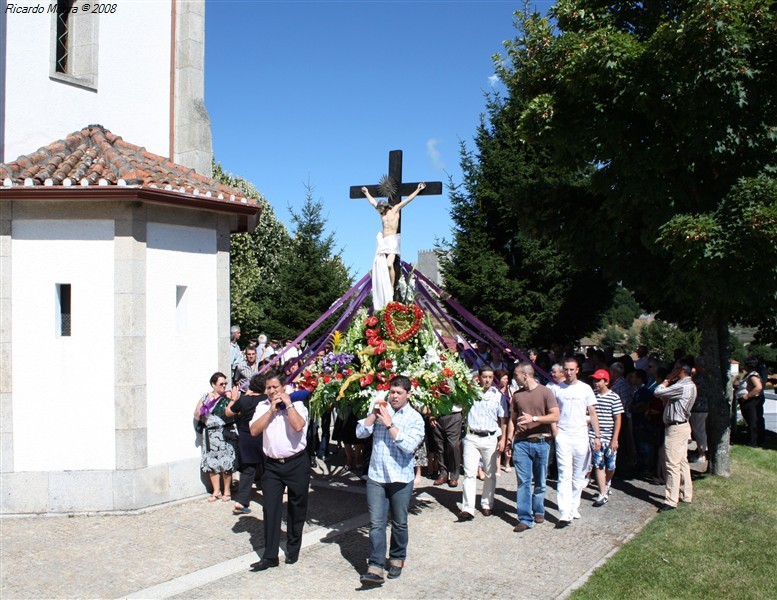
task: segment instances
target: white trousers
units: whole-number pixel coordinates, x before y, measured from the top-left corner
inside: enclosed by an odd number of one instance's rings
[[[560,515],[559,519],[565,521],[571,521],[575,512],[580,506],[582,492],[586,484],[586,476],[591,460],[591,451],[587,429],[583,429],[581,434],[570,434],[560,430],[555,440],[558,471],[557,503]]]
[[[462,511],[475,515],[475,510],[477,483],[477,472],[481,458],[484,466],[485,477],[481,499],[481,509],[493,509],[496,481],[496,474],[498,455],[497,449],[498,439],[497,435],[482,437],[470,433],[463,439],[463,460],[464,474],[462,480],[463,492]]]

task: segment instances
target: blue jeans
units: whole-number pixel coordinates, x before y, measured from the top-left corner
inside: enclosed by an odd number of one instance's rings
[[[546,480],[549,451],[550,444],[546,441],[533,442],[517,440],[513,446],[513,462],[517,479],[517,512],[519,521],[532,528],[535,514],[544,515],[544,502],[546,490]],[[534,480],[534,486],[532,492],[532,476]]]
[[[381,483],[368,479],[366,488],[368,507],[370,518],[370,528],[369,535],[371,550],[368,564],[385,568],[386,552],[386,530],[389,507],[391,511],[391,542],[389,558],[396,561],[405,560],[408,542],[408,510],[413,488],[413,481],[405,483]]]

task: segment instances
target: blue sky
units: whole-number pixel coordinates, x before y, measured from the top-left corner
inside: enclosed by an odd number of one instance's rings
[[[290,225],[288,206],[299,207],[304,201],[307,180],[315,187],[314,197],[323,201],[329,226],[353,275],[358,278],[370,269],[380,222],[377,214],[366,201],[348,199],[350,185],[375,183],[388,169],[388,151],[399,148],[404,151],[403,180],[408,181],[460,180],[459,139],[471,143],[485,104],[484,96],[493,83],[492,55],[502,51],[502,42],[515,36],[512,15],[522,4],[512,1],[352,1],[299,2],[206,0],[206,102],[212,123],[214,156],[227,170],[252,182],[268,199],[280,219]],[[439,238],[451,238],[447,184],[443,196],[420,197],[403,211],[402,258],[414,263],[419,249],[432,249]],[[552,3],[539,1],[535,7],[544,13]]]

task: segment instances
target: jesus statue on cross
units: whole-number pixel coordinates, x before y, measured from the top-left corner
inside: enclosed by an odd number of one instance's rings
[[[382,223],[382,231],[377,234],[376,252],[372,270],[372,297],[374,310],[382,310],[393,298],[395,285],[400,275],[397,271],[399,267],[401,220],[401,210],[419,195],[440,195],[442,191],[442,181],[411,183],[402,181],[402,150],[391,150],[389,154],[389,173],[383,176],[377,185],[358,186],[350,186],[350,199],[358,199],[366,197],[372,206],[379,212]],[[376,201],[375,197],[387,197],[387,200]]]
[[[385,258],[388,269],[390,289],[394,287],[396,280],[394,265],[396,256],[400,254],[400,236],[398,232],[400,216],[400,211],[406,206],[422,191],[426,188],[426,184],[421,181],[413,193],[399,203],[393,205],[387,200],[376,201],[365,185],[361,190],[371,204],[379,213],[382,223],[382,232],[378,234],[378,242],[376,252],[376,260],[379,255]]]

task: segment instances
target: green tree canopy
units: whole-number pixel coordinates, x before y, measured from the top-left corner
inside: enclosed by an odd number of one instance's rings
[[[454,223],[453,240],[441,254],[446,290],[471,309],[486,323],[517,345],[549,345],[554,342],[564,343],[575,340],[598,326],[602,312],[610,303],[614,286],[606,283],[599,268],[574,262],[570,256],[576,249],[564,248],[553,240],[531,235],[530,223],[525,213],[537,205],[553,205],[561,197],[578,199],[587,195],[586,182],[578,173],[552,168],[546,155],[515,136],[518,112],[513,103],[494,96],[488,99],[488,119],[483,118],[475,139],[477,152],[468,151],[462,143],[461,163],[464,179],[462,185],[451,185],[452,216]],[[587,249],[582,247],[576,250],[585,254]]]
[[[622,281],[644,307],[682,325],[698,325],[702,334],[702,352],[713,367],[701,384],[710,399],[709,430],[713,473],[728,474],[728,323],[756,324],[773,321],[777,312],[777,184],[775,178],[777,139],[777,12],[772,0],[737,0],[673,1],[644,3],[562,0],[551,10],[555,23],[537,14],[516,14],[518,37],[506,44],[506,54],[496,67],[519,111],[519,137],[546,150],[556,165],[589,172],[592,193],[582,198],[560,196],[555,205],[543,205],[529,215],[537,232],[571,247],[587,246],[586,261],[600,265],[612,281]]]
[[[313,200],[313,188],[306,183],[306,201],[298,213],[290,209],[294,231],[289,250],[286,254],[286,261],[275,273],[278,284],[269,313],[274,323],[280,328],[277,337],[287,338],[294,337],[310,325],[353,285],[349,272],[342,260],[341,253],[336,249],[334,233],[325,234],[327,220],[323,213],[323,202]],[[324,332],[325,322],[311,337]]]
[[[291,245],[291,239],[284,224],[278,220],[268,201],[251,183],[240,177],[225,172],[220,163],[213,163],[213,179],[246,192],[247,197],[256,198],[262,207],[257,226],[253,232],[232,234],[230,250],[230,282],[231,322],[241,327],[243,340],[254,339],[263,332],[273,338],[279,338],[285,330],[284,324],[274,321],[273,304],[281,294],[278,273],[287,260],[286,256]]]

